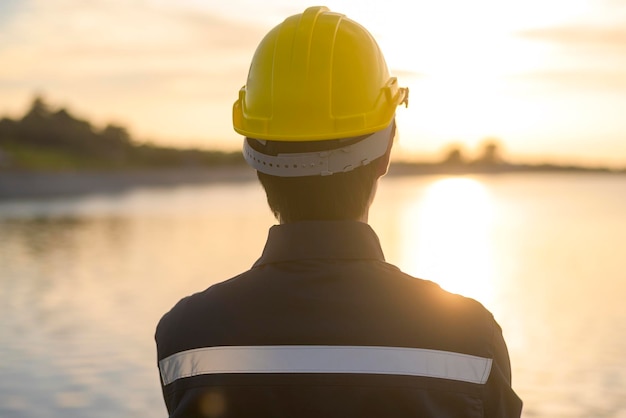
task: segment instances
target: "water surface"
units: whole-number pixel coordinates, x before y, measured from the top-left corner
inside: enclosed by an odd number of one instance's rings
[[[248,269],[259,256],[269,227],[274,223],[259,187],[255,182],[138,190],[122,194],[0,203],[0,417],[109,417],[166,416],[158,382],[153,335],[159,317],[181,298]],[[525,402],[524,417],[626,417],[626,308],[623,301],[626,290],[626,176],[540,174],[479,177],[390,177],[383,179],[369,220],[380,237],[387,259],[409,273],[437,282],[447,289],[478,299],[493,312],[504,331],[512,359],[514,387]]]

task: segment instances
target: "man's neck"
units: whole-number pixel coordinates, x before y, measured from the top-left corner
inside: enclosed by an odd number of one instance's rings
[[[349,221],[354,221],[361,222],[367,224],[368,224],[368,219],[369,211],[366,211],[364,214],[354,219],[345,219]],[[287,223],[289,222],[286,222],[281,219],[279,223],[282,225]],[[314,221],[314,218],[313,220],[310,221]]]

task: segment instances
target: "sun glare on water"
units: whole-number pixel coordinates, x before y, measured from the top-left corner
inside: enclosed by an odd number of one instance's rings
[[[434,281],[441,285],[446,290],[476,299],[486,304],[492,299],[493,289],[493,252],[491,235],[493,204],[487,188],[477,180],[466,178],[447,178],[433,182],[427,189],[424,194],[408,205],[403,215],[403,230],[401,260],[400,264],[405,271],[418,277]]]

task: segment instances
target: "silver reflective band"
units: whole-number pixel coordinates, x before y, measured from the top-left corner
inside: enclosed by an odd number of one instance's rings
[[[387,128],[374,133],[357,143],[333,150],[327,151],[300,153],[286,153],[272,156],[261,153],[252,148],[245,138],[243,149],[243,155],[248,164],[257,170],[266,174],[281,177],[294,177],[328,175],[336,173],[350,171],[362,165],[366,165],[385,154],[389,144],[391,130],[393,126],[393,121]]]
[[[357,346],[231,346],[200,348],[174,354],[160,361],[159,366],[164,386],[182,378],[211,374],[254,373],[343,373],[366,374],[403,375],[439,378],[481,384],[486,382],[491,371],[492,359],[445,351],[409,348]]]

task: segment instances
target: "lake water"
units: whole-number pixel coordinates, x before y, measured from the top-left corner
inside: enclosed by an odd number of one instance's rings
[[[0,202],[0,417],[166,417],[158,381],[153,334],[158,318],[184,296],[248,269],[260,254],[269,227],[274,223],[258,184],[241,182],[139,190],[117,195],[96,195],[53,200]],[[444,288],[478,299],[492,311],[503,328],[511,356],[514,388],[525,402],[524,417],[626,417],[626,180],[626,176],[578,174],[514,174],[482,177],[386,177],[382,182],[369,220],[380,238],[388,261],[417,276],[439,282]]]

